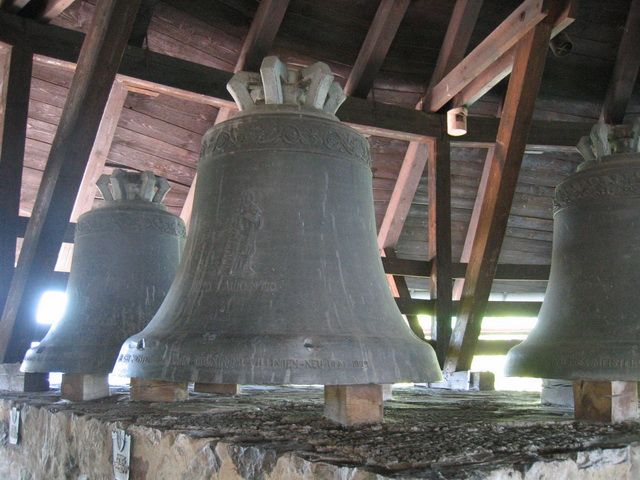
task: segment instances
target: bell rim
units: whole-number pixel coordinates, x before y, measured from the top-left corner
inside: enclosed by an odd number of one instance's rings
[[[238,358],[245,359],[237,353],[243,349],[254,354],[249,363],[254,362],[252,367],[242,362],[224,371],[226,367],[198,366],[193,365],[202,362],[198,357],[192,357],[188,364],[178,365],[181,361],[180,357],[185,351],[194,356],[195,349],[188,342],[196,342],[197,338],[183,337],[179,343],[173,338],[162,337],[158,339],[138,334],[131,337],[124,342],[113,371],[117,375],[129,377],[182,382],[251,384],[262,385],[299,384],[326,384],[335,385],[358,384],[382,384],[402,382],[414,382],[419,383],[440,381],[442,376],[434,349],[427,343],[411,335],[392,338],[373,336],[369,337],[337,336],[313,336],[314,340],[322,339],[322,347],[331,351],[330,362],[344,362],[345,368],[330,370],[328,374],[323,368],[310,369],[291,367],[288,374],[283,367],[261,361],[269,358],[268,353],[260,353],[275,351],[275,346],[282,348],[282,335],[220,335],[206,345],[205,355],[213,355],[228,363],[234,362]],[[364,352],[380,355],[374,361],[369,356],[364,361],[371,362],[370,366],[348,367],[353,361],[363,361],[363,355],[358,356],[352,352]],[[385,347],[387,351],[403,357],[390,368],[379,347]],[[289,343],[301,346],[307,337],[303,335],[288,337]],[[146,347],[142,350],[148,354],[135,357],[136,346],[144,337]],[[349,348],[337,349],[334,343],[327,347],[327,340],[345,343]],[[154,351],[167,352],[175,361],[168,360],[162,355],[152,358]],[[301,355],[299,359],[291,359],[296,362],[317,361],[326,359],[308,358]],[[369,346],[355,345],[364,338],[370,341]],[[289,350],[287,355],[295,357],[294,350]],[[259,365],[255,366],[255,361],[260,361]]]
[[[558,342],[542,345],[529,343],[525,341],[510,350],[507,355],[505,369],[505,375],[509,377],[550,378],[560,378],[568,380],[640,381],[640,348],[636,342],[611,342],[605,343],[599,342],[598,346],[590,345],[589,351],[585,351],[584,342]],[[616,352],[615,356],[611,355],[612,350]],[[628,367],[620,366],[629,363]],[[615,348],[609,344],[615,344]]]

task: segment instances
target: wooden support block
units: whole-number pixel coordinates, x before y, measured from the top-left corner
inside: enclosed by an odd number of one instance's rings
[[[589,381],[579,380],[573,382],[574,406],[574,415],[577,420],[582,420],[614,423],[638,419],[638,382],[612,381]]]
[[[49,390],[49,373],[25,373],[20,371],[20,363],[7,363],[5,364],[0,364],[0,390],[6,390],[16,392],[40,392]]]
[[[108,374],[63,374],[61,385],[61,398],[67,400],[79,402],[108,397],[110,395],[108,379]]]
[[[325,418],[346,426],[377,423],[382,422],[383,418],[383,390],[382,385],[324,385]]]
[[[188,399],[188,384],[185,382],[174,382],[155,380],[149,380],[141,378],[131,378],[130,383],[130,400],[135,401],[164,402],[174,402]]]
[[[196,382],[194,385],[194,391],[202,393],[211,393],[223,395],[238,395],[241,391],[241,386],[237,384],[229,384],[207,383],[202,383]]]

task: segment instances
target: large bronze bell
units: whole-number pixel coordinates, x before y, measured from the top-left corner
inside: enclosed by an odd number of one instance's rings
[[[366,138],[337,120],[334,113],[345,97],[326,65],[318,63],[300,71],[289,70],[275,57],[265,58],[260,74],[238,73],[228,85],[241,110],[238,115],[209,129],[203,140],[193,213],[183,261],[167,298],[147,328],[125,341],[115,371],[122,375],[167,381],[230,384],[357,384],[439,380],[441,374],[432,348],[412,334],[397,308],[385,278],[376,241],[369,148]]]
[[[168,212],[161,202],[169,187],[165,179],[154,175],[150,172],[138,173],[115,170],[111,176],[103,175],[97,183],[106,201],[80,217],[77,224],[71,270],[67,287],[68,307],[62,319],[51,328],[40,344],[26,353],[21,369],[26,372],[54,372],[96,374],[105,374],[111,372],[122,343],[128,336],[144,327],[155,313],[166,295],[178,267],[185,236],[185,226],[180,218]]]
[[[636,290],[640,277],[640,143],[640,122],[633,126],[625,125],[615,127],[603,124],[595,125],[590,136],[582,139],[579,148],[586,161],[578,167],[578,171],[559,184],[555,193],[554,236],[550,278],[537,325],[524,342],[508,353],[507,374],[513,376],[593,380],[640,380],[640,296]]]

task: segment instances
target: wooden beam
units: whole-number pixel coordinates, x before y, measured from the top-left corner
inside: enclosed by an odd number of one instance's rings
[[[499,280],[522,281],[548,281],[550,270],[550,265],[528,264],[498,264],[494,275],[494,279]],[[407,259],[382,257],[382,261],[386,274],[425,278],[430,278],[432,269],[432,261],[427,261],[411,260]],[[452,276],[455,278],[464,278],[466,271],[467,263],[460,263],[454,262],[452,265]]]
[[[411,295],[404,276],[398,275],[393,276],[399,299],[411,300]],[[408,314],[406,317],[409,326],[415,335],[424,340],[425,336],[424,331],[418,319],[417,315]],[[395,250],[391,248],[384,249],[385,259],[393,260],[397,259]]]
[[[495,151],[495,147],[490,147],[487,152],[479,185],[472,213],[466,234],[465,240],[460,259],[460,263],[468,263],[470,258],[472,249],[476,234],[482,206],[487,186],[491,164]],[[453,288],[452,296],[454,300],[460,300],[464,284],[464,277],[456,279]]]
[[[488,317],[537,317],[542,303],[540,302],[496,301],[492,301],[487,303],[485,314]],[[436,311],[436,301],[430,300],[399,298],[395,298],[396,302],[401,312],[405,315],[435,315]],[[460,314],[461,302],[457,301],[452,303],[452,314]]]
[[[514,46],[503,54],[488,67],[474,78],[471,82],[458,93],[453,100],[452,104],[456,106],[470,106],[478,100],[510,74],[512,70],[516,47]],[[553,38],[572,23],[575,19],[577,11],[577,0],[567,3],[554,25],[551,36]]]
[[[226,84],[231,77],[232,73],[130,46],[126,51],[120,66],[118,77],[126,86],[218,107],[236,108],[226,88]],[[338,117],[364,134],[409,141],[423,142],[440,135],[441,123],[439,115],[402,107],[349,97],[338,111]],[[83,33],[49,25],[44,25],[0,11],[0,41],[12,44],[29,44],[35,54],[34,61],[74,71],[83,37]],[[575,146],[580,137],[590,132],[593,123],[581,122],[538,122],[532,132],[528,148],[541,148],[556,150],[566,148],[575,151]],[[452,142],[452,146],[487,147],[495,143],[498,119],[481,117],[469,117],[469,134]]]
[[[98,2],[91,26],[81,50],[77,67],[54,139],[27,229],[20,256],[0,323],[0,356],[6,361],[19,361],[28,347],[35,322],[34,312],[46,281],[53,271],[57,257],[98,129],[103,112],[137,12],[140,0],[103,0]]]
[[[452,273],[451,210],[450,157],[450,149],[448,137],[445,132],[442,137],[429,144],[428,165],[428,193],[429,197],[428,226],[428,253],[432,266],[430,281],[431,299],[436,298],[436,310],[434,315],[436,323],[436,327],[432,334],[437,343],[436,350],[439,360],[442,366],[447,351],[452,331],[451,323],[452,315]]]
[[[379,249],[395,248],[408,213],[414,196],[427,161],[428,151],[428,145],[424,143],[411,142],[405,155],[378,234],[378,245]]]
[[[244,70],[253,71],[259,71],[260,66],[263,59],[268,53],[272,45],[283,19],[290,0],[262,0],[259,5],[255,14],[239,55],[234,71],[236,72]]]
[[[520,42],[506,95],[494,153],[492,158],[488,181],[479,215],[477,229],[472,248],[456,323],[444,367],[445,373],[461,370],[469,370],[488,300],[505,232],[530,127],[536,98],[542,78],[552,26],[550,21],[539,22]]]
[[[262,0],[257,10],[233,71],[238,72],[243,70],[258,71],[263,58],[271,48],[288,6],[289,0]],[[192,213],[197,177],[197,173],[191,184],[180,215],[188,229]],[[214,125],[227,120],[236,108],[221,107],[217,114]]]
[[[79,190],[70,218],[71,223],[76,223],[79,216],[92,209],[96,193],[96,182],[103,172],[120,117],[123,108],[127,97],[128,91],[119,81],[115,81],[112,86],[97,130],[96,135],[82,179]]]
[[[147,32],[153,16],[154,9],[160,0],[142,0],[135,20],[132,28],[132,32],[128,44],[139,47],[143,47],[147,38]]]
[[[430,80],[425,96],[420,105],[421,109],[431,104],[432,93],[433,87],[445,77],[464,57],[482,5],[482,0],[457,0],[455,4],[439,54],[439,58]]]
[[[377,10],[346,83],[344,89],[345,94],[363,98],[367,97],[373,86],[375,78],[379,71],[410,3],[410,0],[381,0]]]
[[[483,86],[490,83],[496,84],[498,75],[505,75],[505,64],[508,53],[514,46],[538,24],[545,19],[554,5],[554,1],[544,0],[525,0],[521,5],[440,81],[433,88],[428,109],[433,112],[438,111],[449,101],[477,78],[482,78],[483,83],[477,82],[473,85],[476,93],[468,91],[463,96],[477,99],[477,92],[487,87]],[[572,22],[575,17],[576,8],[574,2],[567,2],[561,12],[554,13],[554,22],[553,33],[557,34]],[[458,103],[464,99],[460,98],[456,101],[458,106],[466,103]]]
[[[51,20],[59,15],[72,4],[76,0],[46,0],[46,1],[42,10],[37,17],[41,20],[47,22]]]
[[[32,53],[19,46],[11,47],[3,46],[0,52],[0,223],[0,293],[0,311],[4,306],[15,267],[17,233],[19,225],[19,210],[26,137],[32,66]]]
[[[111,89],[89,158],[84,173],[71,215],[70,221],[75,223],[82,214],[92,209],[96,193],[96,182],[103,172],[120,117],[128,92],[121,82],[115,81]],[[73,250],[73,245],[62,245],[56,266],[56,270],[70,271]]]
[[[640,65],[640,0],[632,0],[629,11],[624,32],[618,50],[615,65],[601,113],[601,120],[607,123],[621,123],[623,119],[636,82]]]

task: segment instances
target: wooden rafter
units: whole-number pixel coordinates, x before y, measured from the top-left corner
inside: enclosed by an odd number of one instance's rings
[[[429,237],[429,254],[438,266],[434,268],[431,280],[431,291],[434,296],[439,295],[440,303],[436,317],[436,335],[440,334],[440,345],[437,349],[441,362],[443,359],[445,346],[450,335],[451,293],[450,185],[448,176],[449,162],[449,144],[442,125],[437,136],[426,144],[415,141],[410,142],[378,233],[378,244],[381,249],[395,247],[398,241],[426,164],[429,157],[430,171],[429,196],[430,200]],[[430,94],[431,88],[465,53],[480,10],[481,1],[457,0],[447,30],[434,72],[428,85],[426,95]],[[395,296],[400,296],[400,290],[393,276],[387,276],[390,286]],[[425,102],[421,99],[415,107],[422,111]],[[438,154],[442,157],[439,161]]]
[[[257,10],[233,71],[238,72],[246,69],[250,71],[258,71],[263,58],[268,52],[272,45],[285,13],[288,6],[289,0],[263,0]],[[182,219],[188,227],[192,212],[197,178],[197,173],[193,179],[180,215]],[[228,107],[221,107],[215,120],[215,125],[228,119],[234,108]]]
[[[82,47],[77,67],[54,139],[27,229],[18,264],[13,277],[3,314],[0,320],[0,355],[5,361],[19,361],[29,345],[35,322],[35,308],[48,276],[52,273],[70,216],[110,91],[131,31],[140,0],[102,0],[97,6],[93,21]]]
[[[402,20],[410,3],[410,0],[381,0],[375,15],[344,87],[345,94],[363,98],[367,97],[374,84],[374,80],[385,58]]]
[[[483,199],[466,275],[457,319],[444,366],[445,373],[470,368],[494,277],[522,161],[537,95],[542,78],[553,22],[547,21],[539,22],[519,43],[506,95],[496,142],[485,191],[481,192]]]
[[[133,26],[131,35],[129,40],[129,44],[139,47],[143,46],[147,37],[147,32],[153,16],[154,9],[160,0],[142,0]]]
[[[226,89],[226,84],[233,73],[130,46],[126,51],[120,66],[118,78],[128,87],[159,94],[164,94],[203,104],[234,109],[235,105]],[[398,106],[349,97],[336,114],[341,120],[367,135],[380,136],[399,140],[424,142],[433,137],[439,137],[441,130],[440,114],[432,114]],[[84,34],[51,25],[45,25],[0,12],[0,41],[12,44],[29,44],[33,51],[36,62],[74,71]],[[537,121],[530,135],[528,148],[550,148],[554,150],[568,148],[574,151],[578,140],[589,133],[592,124],[587,122],[557,122]],[[469,117],[469,133],[451,142],[453,146],[482,147],[487,148],[495,143],[499,120],[486,117]]]
[[[70,222],[77,222],[78,217],[92,208],[96,193],[96,182],[103,172],[120,117],[128,92],[121,82],[115,81],[111,89],[89,158],[87,163],[70,218]],[[70,270],[73,250],[73,245],[63,245],[55,269],[66,271]]]
[[[239,55],[234,71],[237,72],[243,70],[254,71],[258,71],[263,58],[270,50],[276,35],[280,27],[290,0],[262,0],[259,5],[248,32]]]
[[[487,85],[494,85],[510,72],[505,72],[505,59],[510,57],[509,51],[538,24],[546,18],[553,4],[552,0],[526,0],[473,50],[433,87],[427,109],[434,112],[440,109],[469,85],[473,82],[473,90],[467,91],[456,101],[458,105],[467,104],[463,98],[477,99],[480,91],[487,91]],[[562,12],[554,15],[554,32],[558,33],[572,22],[575,17],[575,2],[568,2]]]
[[[618,50],[615,65],[601,113],[601,119],[608,123],[619,123],[623,121],[626,109],[634,88],[640,66],[640,0],[632,0],[623,35]]]
[[[27,125],[32,66],[32,53],[20,47],[10,47],[2,45],[0,49],[0,226],[0,297],[0,309],[3,308],[13,274],[16,257],[16,241],[19,224],[19,209]]]
[[[460,262],[464,263],[468,263],[470,258],[473,245],[478,227],[478,223],[487,186],[491,164],[495,147],[490,147],[487,152],[486,158],[484,164],[471,217],[469,223],[461,255]],[[461,296],[464,283],[464,277],[456,279],[453,288],[453,300],[459,300]]]
[[[440,49],[438,61],[432,75],[424,97],[417,107],[422,109],[431,104],[431,100],[433,88],[440,81],[463,59],[469,44],[482,4],[482,0],[457,0],[454,7],[442,45]]]

